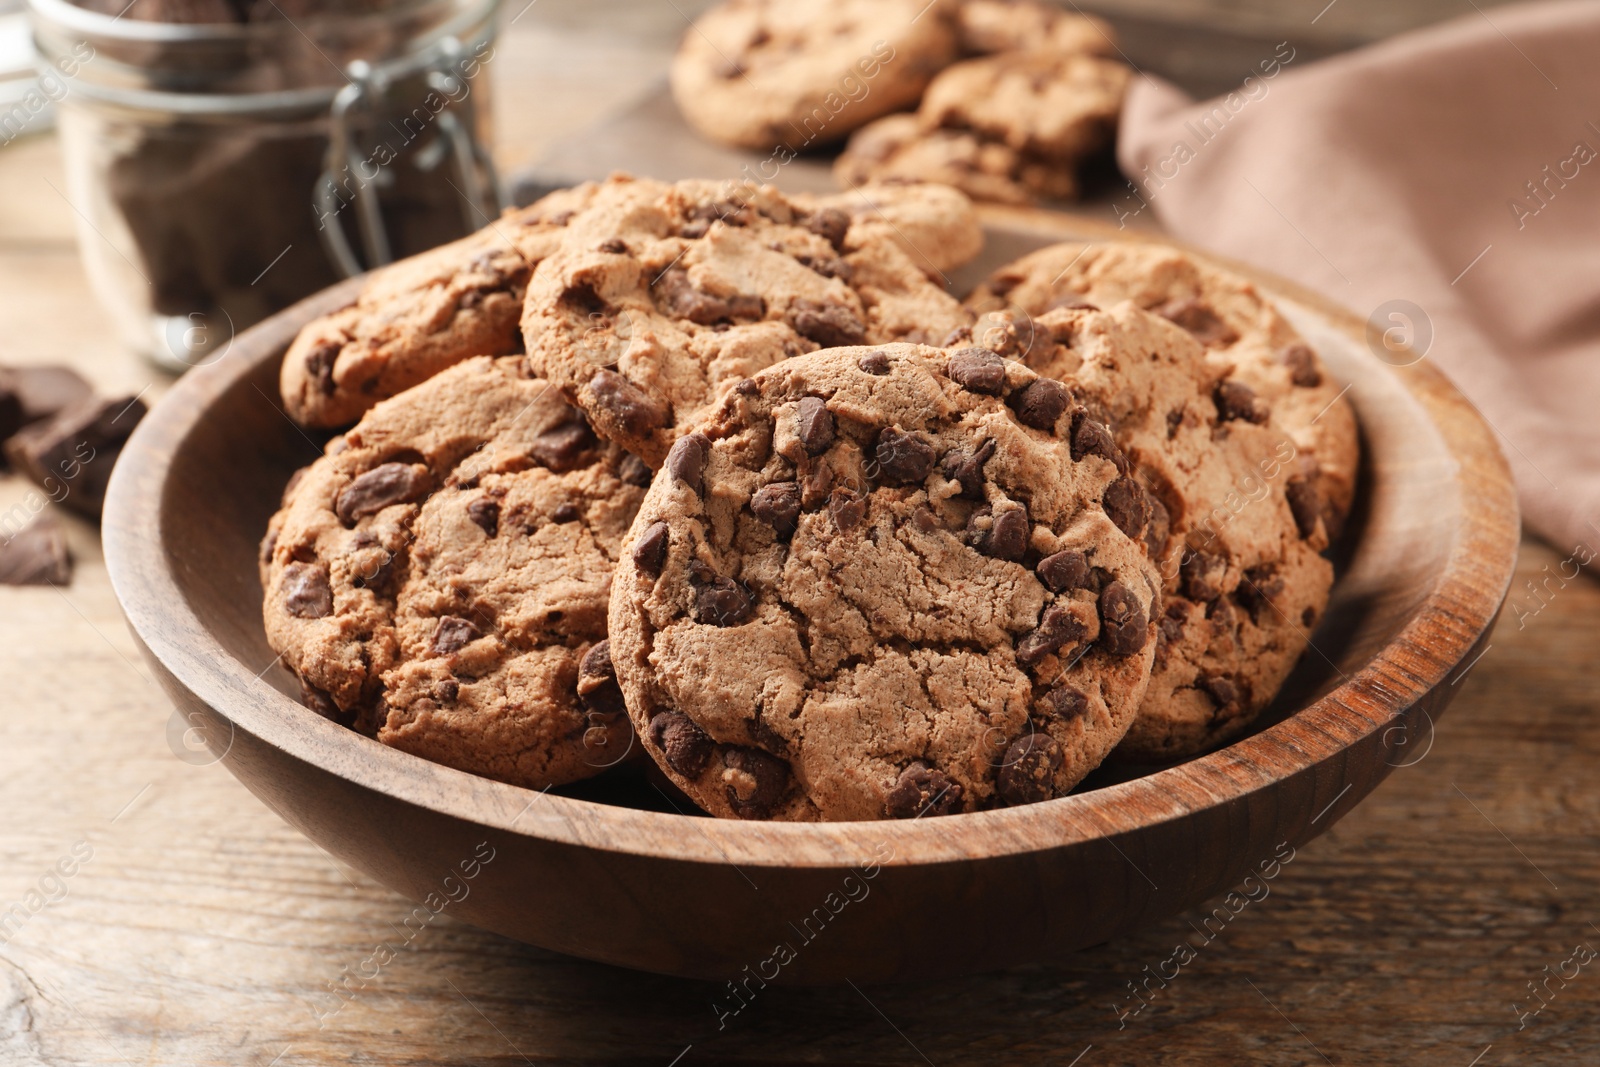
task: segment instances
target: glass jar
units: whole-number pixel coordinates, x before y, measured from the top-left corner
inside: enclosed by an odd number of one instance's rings
[[[492,58],[498,0],[408,0],[375,11],[233,24],[170,24],[116,18],[57,0],[28,0],[42,71],[55,71],[67,88],[57,104],[68,197],[77,215],[80,250],[92,285],[129,347],[165,366],[180,369],[219,358],[237,331],[343,277],[432,247],[487,225],[504,201],[487,149],[489,83],[484,67]]]

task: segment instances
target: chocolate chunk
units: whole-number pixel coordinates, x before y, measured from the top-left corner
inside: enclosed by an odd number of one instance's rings
[[[596,678],[615,678],[615,672],[610,652],[608,639],[602,639],[590,648],[582,657],[579,664],[580,679],[591,677]]]
[[[698,586],[694,607],[696,622],[718,626],[732,626],[745,622],[754,612],[754,602],[751,596],[740,584],[724,576],[717,576]]]
[[[1050,799],[1055,793],[1054,778],[1065,762],[1059,743],[1046,733],[1030,733],[1014,741],[1006,750],[996,782],[997,793],[1006,804],[1013,806],[1034,803]]]
[[[880,351],[875,351],[862,356],[858,361],[858,365],[862,371],[874,375],[883,375],[888,373],[890,369],[890,362],[886,354]]]
[[[1323,380],[1316,355],[1310,347],[1302,342],[1294,342],[1279,350],[1277,357],[1279,362],[1290,369],[1291,382],[1298,387],[1314,388],[1320,386]]]
[[[1264,424],[1270,416],[1270,410],[1247,385],[1232,379],[1225,379],[1216,386],[1214,395],[1219,421],[1241,420],[1257,424]]]
[[[972,328],[968,325],[962,325],[954,328],[942,339],[937,347],[944,348],[949,348],[963,341],[970,341],[972,337]]]
[[[295,562],[288,565],[283,572],[282,587],[286,610],[297,618],[316,619],[325,617],[333,613],[333,598],[327,568],[320,564]]]
[[[624,483],[638,487],[648,487],[652,480],[652,472],[642,459],[631,453],[626,453],[619,464],[618,471],[618,476]]]
[[[472,641],[481,636],[481,630],[470,620],[457,616],[444,616],[438,620],[430,642],[432,656],[443,656],[453,654]]]
[[[564,502],[553,511],[551,517],[553,522],[557,524],[564,524],[576,521],[581,517],[580,509],[574,504],[570,502]]]
[[[1216,705],[1216,709],[1213,715],[1214,719],[1230,718],[1244,710],[1244,693],[1238,681],[1227,676],[1215,674],[1205,674],[1196,680],[1196,687],[1210,696]]]
[[[800,488],[796,482],[786,481],[769,484],[757,490],[751,498],[750,507],[756,518],[771,526],[781,540],[793,535],[802,506]]]
[[[842,533],[849,533],[861,524],[866,514],[866,503],[856,492],[846,488],[839,488],[834,490],[830,496],[828,506],[830,516],[836,528]]]
[[[1015,562],[1022,559],[1028,547],[1030,532],[1027,512],[1023,506],[1010,506],[996,511],[986,507],[974,512],[968,523],[967,534],[969,543],[979,551],[994,558]]]
[[[435,684],[432,691],[434,700],[441,704],[452,704],[459,698],[459,683],[453,679],[445,679]]]
[[[1185,554],[1180,566],[1181,587],[1185,596],[1200,603],[1214,601],[1224,593],[1223,585],[1227,571],[1227,561],[1224,557],[1192,549]]]
[[[836,434],[836,426],[834,418],[820,398],[807,396],[798,401],[795,416],[795,432],[806,453],[811,456],[821,455],[833,444]]]
[[[1119,581],[1112,581],[1100,592],[1099,607],[1101,618],[1100,646],[1114,656],[1129,656],[1139,652],[1146,645],[1148,618],[1132,591]]]
[[[1316,532],[1318,521],[1322,516],[1322,507],[1318,487],[1312,479],[1298,479],[1288,482],[1285,488],[1285,497],[1302,540],[1312,537]]]
[[[835,256],[829,255],[825,256],[797,255],[796,260],[823,277],[838,279],[848,284],[853,280],[853,270],[847,262]]]
[[[124,396],[102,400],[91,396],[60,411],[54,417],[40,420],[24,427],[3,443],[5,455],[13,466],[45,490],[51,499],[87,517],[98,519],[103,504],[106,486],[120,450],[147,409],[138,397]]]
[[[361,518],[378,512],[389,506],[414,500],[424,492],[427,484],[426,474],[409,463],[389,462],[380,465],[356,477],[339,492],[335,502],[335,512],[346,526],[351,526]]]
[[[1056,686],[1044,694],[1038,702],[1038,706],[1048,714],[1065,722],[1070,722],[1087,714],[1089,707],[1088,697],[1080,689],[1064,683]]]
[[[1164,613],[1158,621],[1158,642],[1165,644],[1175,644],[1181,642],[1185,629],[1189,610],[1192,606],[1190,602],[1181,598],[1169,596],[1166,601]]]
[[[900,774],[885,798],[884,810],[887,817],[897,819],[912,819],[925,815],[934,816],[947,815],[960,811],[963,794],[961,785],[952,780],[942,771],[922,761],[913,761]]]
[[[665,468],[668,473],[698,495],[703,495],[703,472],[711,450],[711,442],[705,434],[696,432],[680,437],[673,445],[665,461]]]
[[[1211,307],[1196,299],[1177,299],[1157,309],[1159,314],[1191,333],[1197,340],[1208,347],[1226,347],[1238,340],[1238,333],[1219,317]]]
[[[501,507],[497,501],[488,497],[480,497],[467,504],[467,512],[470,519],[483,530],[489,538],[497,536]]]
[[[822,462],[802,464],[802,505],[808,508],[818,506],[826,501],[832,489],[833,476],[831,466]]]
[[[610,656],[609,641],[603,639],[588,650],[579,662],[579,674],[576,690],[586,710],[601,715],[618,715],[626,710],[621,691],[616,681],[614,667]]]
[[[1041,559],[1034,570],[1047,589],[1057,593],[1088,587],[1090,582],[1090,570],[1085,556],[1081,551],[1066,549]]]
[[[726,797],[735,814],[744,819],[762,819],[770,817],[788,788],[790,772],[788,763],[756,748],[727,748],[722,754]]]
[[[650,737],[655,746],[661,750],[669,768],[690,779],[697,778],[704,770],[714,748],[711,738],[696,724],[681,712],[662,712],[652,718],[649,725]]]
[[[824,347],[841,347],[863,344],[866,338],[865,327],[847,306],[840,304],[827,304],[806,300],[795,301],[789,318],[792,328],[800,335]]]
[[[667,557],[669,545],[669,529],[667,523],[659,520],[646,528],[635,544],[633,550],[633,560],[640,571],[653,579],[659,577]]]
[[[44,365],[0,368],[0,440],[10,436],[23,426],[54,417],[67,408],[90,399],[94,393],[88,382],[74,370],[63,366]]]
[[[618,373],[605,369],[599,369],[585,387],[593,403],[601,408],[630,435],[644,436],[661,427],[665,421],[664,414],[642,389]]]
[[[736,294],[726,297],[715,296],[704,292],[695,287],[683,267],[673,267],[664,272],[654,285],[658,302],[666,314],[701,325],[710,325],[737,319],[759,319],[765,315],[765,304],[760,296],[751,294]]]
[[[1111,483],[1102,493],[1102,506],[1106,514],[1121,531],[1131,538],[1140,538],[1149,520],[1149,505],[1144,489],[1132,478],[1124,475]]]
[[[65,586],[71,579],[71,559],[62,528],[50,515],[42,515],[0,544],[0,584],[13,586],[32,585]]]
[[[1081,622],[1073,616],[1066,606],[1057,604],[1046,609],[1038,627],[1016,643],[1015,652],[1018,662],[1028,666],[1036,664],[1046,656],[1055,653],[1064,646],[1081,642],[1087,632]]]
[[[619,238],[612,237],[599,244],[598,251],[609,254],[626,254],[629,250],[627,244]]]
[[[918,434],[901,432],[890,426],[879,432],[873,455],[877,468],[876,478],[888,485],[916,485],[922,483],[933,469],[936,459],[935,449]]]
[[[585,454],[599,442],[586,422],[580,420],[563,424],[539,435],[529,447],[528,454],[539,464],[556,473],[566,473],[584,465]]]
[[[1118,446],[1109,428],[1097,419],[1085,415],[1075,418],[1070,446],[1072,458],[1077,462],[1090,455],[1101,457],[1114,463],[1120,472],[1126,473],[1128,465],[1125,455]]]
[[[996,442],[992,439],[986,439],[971,454],[953,449],[945,454],[941,462],[941,469],[946,478],[959,483],[962,488],[962,495],[970,499],[984,500],[983,468],[996,451]]]
[[[1263,611],[1270,608],[1275,609],[1275,602],[1284,590],[1285,585],[1274,564],[1268,563],[1245,570],[1235,593],[1235,599],[1250,615],[1253,622],[1259,625]]]
[[[1051,379],[1040,378],[1013,394],[1010,401],[1018,419],[1025,425],[1039,430],[1053,431],[1057,421],[1067,408],[1069,395],[1065,386]]]
[[[304,365],[309,378],[316,383],[321,393],[325,395],[332,395],[336,387],[334,376],[335,364],[343,346],[341,341],[325,341],[311,348],[304,357]]]
[[[973,347],[959,350],[951,354],[947,366],[947,376],[966,389],[976,393],[993,396],[1002,395],[1006,380],[1006,364],[1003,358],[987,349]]]
[[[353,725],[354,711],[347,712],[339,708],[330,694],[304,679],[300,679],[301,692],[300,701],[304,706],[318,715],[347,728]]]
[[[817,210],[805,218],[804,224],[807,229],[827,240],[836,251],[842,251],[845,238],[851,223],[850,216],[840,209],[828,207]]]
[[[1159,559],[1165,552],[1170,536],[1171,519],[1169,511],[1158,497],[1147,491],[1144,496],[1149,509],[1149,518],[1145,530],[1145,540],[1147,549],[1152,559]]]

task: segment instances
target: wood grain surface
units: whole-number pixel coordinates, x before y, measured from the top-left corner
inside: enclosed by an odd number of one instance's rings
[[[410,903],[340,866],[263,807],[218,766],[182,762],[167,738],[173,708],[153,685],[117,612],[91,529],[67,517],[79,566],[71,588],[0,591],[0,1064],[284,1064],[758,1063],[1357,1064],[1593,1064],[1600,1045],[1600,960],[1583,963],[1600,944],[1600,795],[1593,770],[1600,753],[1600,586],[1567,565],[1575,546],[1525,545],[1507,613],[1428,746],[1331,832],[1305,848],[1225,924],[1205,909],[1056,963],[938,984],[805,990],[770,987],[718,1027],[726,989],[586,964],[475,931],[444,913],[420,923]],[[37,138],[0,152],[0,361],[72,361],[107,389],[162,389],[144,365],[118,351],[78,264],[54,141]],[[567,70],[583,67],[581,47],[528,16],[514,26],[505,55],[562,57]],[[581,124],[557,107],[500,117],[518,128],[520,159]],[[501,66],[513,88],[567,93],[591,107],[603,90],[544,85],[532,64]],[[1201,948],[1164,987],[1153,978],[1183,941]],[[656,44],[595,43],[631,57],[661,55]],[[0,508],[19,500],[26,487],[1,479]],[[363,966],[380,944],[395,950],[384,967]],[[1153,991],[1140,1012],[1130,982]],[[347,990],[329,1015],[333,987]]]

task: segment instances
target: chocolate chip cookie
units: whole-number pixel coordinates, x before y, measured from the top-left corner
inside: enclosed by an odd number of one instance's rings
[[[1106,311],[1083,308],[1053,310],[1026,323],[1026,363],[1040,373],[1066,382],[1090,413],[1074,428],[1074,452],[1104,454],[1128,470],[1144,491],[1146,545],[1160,568],[1164,587],[1152,679],[1133,726],[1116,751],[1117,757],[1145,762],[1193,755],[1240,734],[1272,699],[1301,655],[1327,605],[1333,569],[1319,552],[1328,544],[1321,526],[1305,524],[1296,509],[1297,449],[1266,403],[1236,376],[1211,364],[1194,336],[1165,319],[1125,302]]]
[[[1105,756],[1124,734],[1147,687],[1160,579],[1144,545],[1144,516],[1129,505],[1141,492],[1114,460],[1072,446],[1084,410],[1067,388],[980,348],[944,350],[894,344],[830,349],[790,359],[742,383],[678,439],[641,506],[618,567],[610,614],[612,660],[642,743],[670,777],[712,815],[753,819],[818,820],[912,818],[1042,801],[1065,793]]]
[[[1345,387],[1328,372],[1317,354],[1252,282],[1170,247],[1156,244],[1067,244],[1043,248],[994,273],[968,300],[968,306],[986,311],[1009,307],[1029,315],[1040,315],[1055,306],[1087,302],[1106,308],[1127,299],[1185,328],[1206,350],[1208,360],[1220,369],[1233,368],[1233,380],[1251,390],[1251,403],[1263,403],[1297,447],[1289,489],[1296,518],[1307,528],[1321,527],[1320,538],[1336,539],[1352,501],[1359,458],[1354,412],[1343,396]]]
[[[520,357],[469,360],[373,408],[336,450],[314,462],[290,489],[265,547],[265,624],[270,643],[300,680],[308,707],[381,742],[450,766],[537,789],[591,776],[636,750],[609,659],[605,619],[616,551],[644,493],[649,474],[637,459],[601,441],[548,383],[523,376]]]
[[[658,467],[681,428],[730,385],[786,358],[816,349],[905,339],[936,343],[971,320],[967,311],[915,265],[897,242],[870,235],[876,216],[857,221],[838,208],[806,210],[766,186],[698,181],[676,183],[613,179],[595,193],[591,206],[569,222],[560,250],[544,259],[529,283],[522,323],[529,368],[565,391],[603,438],[618,442]]]
[[[837,141],[872,118],[915,105],[932,76],[956,57],[958,49],[952,0],[836,0],[821,5],[810,0],[727,0],[701,15],[684,35],[670,72],[674,97],[688,122],[709,139],[747,148],[778,150],[773,159],[784,165],[799,151]]]
[[[1117,53],[1116,38],[1110,26],[1102,19],[1079,12],[1072,12],[1042,0],[963,0],[956,17],[963,52],[974,54],[1012,52],[1033,49],[1053,49],[1109,56]]]
[[[948,181],[975,198],[1023,204],[1038,196],[1067,200],[1079,194],[1077,171],[1083,162],[1110,144],[1129,77],[1128,68],[1116,61],[1080,52],[1039,50],[989,56],[952,65],[932,81],[915,116],[892,116],[859,130],[835,164],[835,174],[843,183],[901,178]]]
[[[554,245],[564,224],[593,195],[593,184],[556,192],[525,209],[511,211],[474,235],[372,272],[353,305],[307,323],[292,344],[281,367],[280,390],[287,413],[304,426],[329,427],[348,425],[379,401],[402,391],[471,356],[517,353],[523,344],[518,326],[525,288],[533,268]]]

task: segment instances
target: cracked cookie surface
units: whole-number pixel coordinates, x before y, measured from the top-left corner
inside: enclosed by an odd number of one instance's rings
[[[1026,323],[1021,332],[1028,367],[1065,382],[1096,414],[1098,426],[1080,426],[1083,448],[1115,446],[1145,490],[1151,511],[1145,541],[1161,572],[1164,585],[1152,679],[1133,726],[1116,751],[1117,758],[1149,762],[1193,755],[1242,733],[1273,698],[1305,649],[1328,601],[1333,569],[1321,553],[1328,541],[1320,524],[1303,522],[1293,503],[1301,477],[1295,446],[1268,404],[1236,377],[1207,361],[1202,345],[1183,328],[1125,301],[1105,311],[1083,308],[1053,310]]]
[[[1111,458],[1074,452],[1074,428],[1085,412],[1066,387],[983,350],[895,345],[831,349],[787,360],[733,389],[678,440],[647,494],[620,558],[610,612],[612,660],[642,743],[673,781],[715,816],[793,820],[911,818],[1045,800],[1065,793],[1105,757],[1127,729],[1147,684],[1154,648],[1159,576],[1145,546],[1141,491]]]
[[[703,181],[663,182],[614,178],[597,191],[589,208],[569,223],[560,249],[541,262],[528,286],[522,322],[530,370],[560,387],[604,438],[618,442],[657,467],[682,427],[734,383],[784,359],[819,348],[905,339],[935,343],[970,321],[970,314],[917,266],[895,241],[883,237],[879,212],[853,216],[839,208],[792,203],[768,186]]]
[[[688,122],[710,139],[747,148],[782,150],[790,160],[795,152],[838,140],[872,118],[915,105],[933,75],[958,56],[953,0],[831,0],[825,5],[809,0],[727,0],[702,14],[684,36],[670,70],[673,95]]]
[[[1053,307],[1087,302],[1106,309],[1126,299],[1183,327],[1206,349],[1207,360],[1221,370],[1233,367],[1233,376],[1269,407],[1276,422],[1297,446],[1294,508],[1308,525],[1320,524],[1327,539],[1337,539],[1353,497],[1359,459],[1358,437],[1353,409],[1343,395],[1345,387],[1329,373],[1317,353],[1251,281],[1164,244],[1091,244],[1065,243],[1038,250],[997,271],[967,299],[970,307],[986,310],[1013,307],[1029,315],[1042,315]]]
[[[264,616],[269,642],[302,683],[304,703],[320,714],[393,746],[453,767],[535,789],[591,776],[626,757],[635,745],[606,653],[606,611],[617,550],[644,492],[649,474],[637,458],[597,440],[582,419],[545,381],[523,377],[520,358],[473,358],[380,405],[292,483],[264,544]]]
[[[285,356],[280,375],[280,390],[287,414],[304,426],[335,427],[352,423],[377,402],[399,393],[470,356],[510,354],[521,350],[520,318],[525,288],[534,266],[556,245],[562,226],[587,200],[595,188],[590,184],[556,192],[528,207],[509,211],[485,229],[447,245],[372,271],[353,305],[311,321],[300,331]]]

